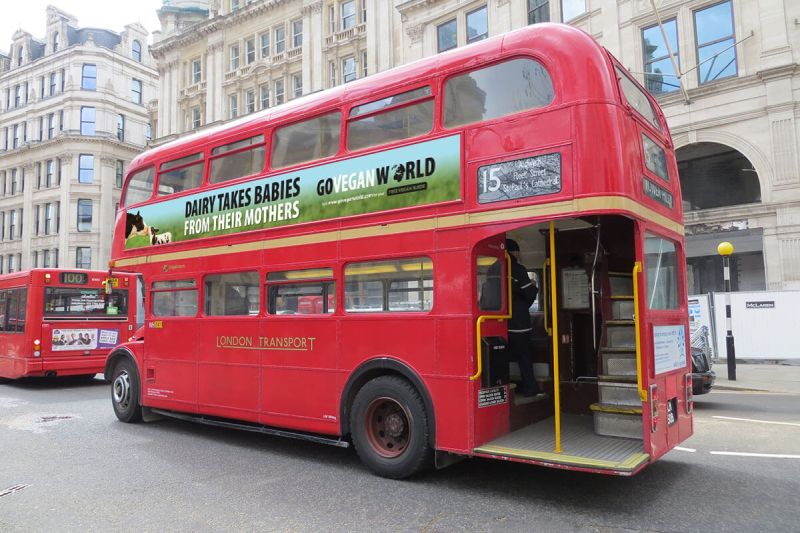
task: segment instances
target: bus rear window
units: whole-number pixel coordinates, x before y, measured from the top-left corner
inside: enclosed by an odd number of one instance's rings
[[[552,79],[544,67],[534,59],[518,58],[493,65],[462,75],[456,76],[448,80],[445,86],[444,125],[449,128],[487,120],[545,106],[552,102],[554,95]]]
[[[275,132],[272,150],[272,167],[279,168],[336,155],[338,151],[341,125],[341,113],[337,111],[305,121],[278,128]]]
[[[657,130],[661,130],[661,126],[657,117],[656,112],[649,99],[642,89],[619,67],[615,67],[620,84],[620,87],[629,105],[634,109],[648,122]]]
[[[46,287],[44,297],[44,316],[49,317],[78,317],[83,318],[128,317],[128,290],[113,290],[107,299],[102,289],[96,288],[56,287]]]
[[[158,187],[158,195],[162,196],[176,193],[195,188],[201,186],[204,170],[203,153],[198,153],[178,159],[161,164]]]
[[[265,161],[264,135],[259,135],[214,148],[212,152],[212,159],[210,165],[210,183],[218,183],[246,176],[250,176],[262,171]]]
[[[674,242],[652,234],[647,234],[645,240],[645,261],[647,289],[647,298],[648,308],[654,310],[661,310],[678,309],[678,288],[676,246]]]
[[[147,200],[152,196],[155,173],[155,168],[152,166],[145,169],[138,171],[130,176],[124,198],[121,203],[122,206],[127,206]]]
[[[11,333],[15,332],[19,333],[24,331],[27,302],[27,289],[23,288],[10,289],[0,290],[0,331]]]

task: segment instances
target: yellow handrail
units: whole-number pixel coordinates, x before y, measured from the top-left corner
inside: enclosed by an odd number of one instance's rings
[[[481,344],[481,327],[483,322],[488,319],[495,319],[499,320],[510,319],[512,315],[511,270],[511,262],[507,250],[503,255],[507,265],[507,305],[508,315],[482,315],[478,317],[476,328],[476,347],[477,369],[476,373],[469,378],[472,381],[476,380],[481,376],[482,372]]]
[[[634,265],[632,273],[633,283],[634,315],[635,339],[636,362],[637,372],[637,386],[639,395],[642,402],[646,402],[648,398],[648,394],[642,385],[642,373],[641,350],[639,302],[638,293],[638,274],[642,272],[642,267],[641,263],[637,261]]]
[[[562,453],[561,445],[560,394],[560,379],[558,349],[558,327],[556,273],[555,232],[554,222],[551,221],[549,230],[550,254],[551,299],[552,319],[552,336],[553,370],[554,406],[555,430],[555,453]]]
[[[546,278],[547,274],[547,269],[550,264],[550,260],[548,257],[544,262],[542,272],[542,286],[543,298],[539,300],[542,304],[544,323],[544,329],[548,336],[552,336],[552,331],[548,324],[548,314],[547,308],[548,293],[547,291],[548,283]]]

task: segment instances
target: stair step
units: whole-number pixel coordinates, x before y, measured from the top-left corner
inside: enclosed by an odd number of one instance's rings
[[[612,316],[614,320],[633,320],[634,314],[634,304],[633,300],[619,300],[612,301]]]
[[[621,415],[642,415],[642,407],[636,407],[623,405],[609,404],[595,403],[590,405],[590,409],[595,412],[616,414]]]
[[[641,415],[632,414],[601,410],[594,409],[594,406],[599,404],[593,404],[591,407],[593,411],[594,425],[595,433],[599,435],[637,439],[643,439],[643,423]]]
[[[598,382],[621,383],[630,383],[637,384],[637,377],[634,373],[634,375],[598,375]]]
[[[632,278],[632,273],[630,272],[623,272],[609,271],[608,274],[611,277],[623,277]]]
[[[608,346],[604,347],[601,347],[601,353],[630,353],[635,357],[636,350],[635,346]]]
[[[641,411],[641,407],[642,403],[638,392],[637,383],[612,382],[603,381],[598,383],[599,405],[612,406],[624,409],[637,408]]]
[[[609,297],[609,298],[613,300],[633,300],[633,295],[613,295]]]
[[[635,326],[635,320],[631,319],[619,319],[615,318],[604,322],[608,326],[620,327],[621,326]]]

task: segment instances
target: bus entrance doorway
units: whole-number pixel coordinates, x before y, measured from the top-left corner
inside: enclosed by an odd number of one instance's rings
[[[529,309],[532,326],[530,349],[533,355],[534,376],[546,398],[519,395],[521,373],[515,360],[509,363],[509,385],[508,432],[476,448],[476,453],[534,462],[560,463],[608,473],[632,473],[645,465],[649,458],[644,452],[642,403],[637,382],[636,329],[634,310],[633,270],[636,263],[634,222],[626,217],[609,215],[562,220],[518,228],[507,232],[504,237],[512,239],[520,246],[519,260],[538,289],[537,299]]]

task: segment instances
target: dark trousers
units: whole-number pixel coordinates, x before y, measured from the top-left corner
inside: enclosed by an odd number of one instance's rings
[[[519,365],[522,381],[521,392],[533,394],[538,394],[540,390],[534,377],[533,366],[533,356],[531,348],[532,340],[531,332],[518,333],[512,332],[508,332],[509,347],[512,360],[515,360]]]

